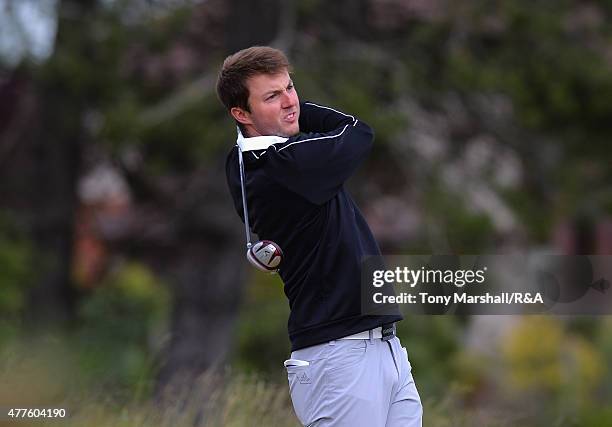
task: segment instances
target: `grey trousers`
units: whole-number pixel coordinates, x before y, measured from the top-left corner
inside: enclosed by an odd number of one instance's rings
[[[396,336],[387,342],[379,339],[366,340],[337,340],[291,352],[291,359],[285,362],[293,407],[298,418],[304,426],[315,427],[422,427],[422,407],[419,395],[411,373],[411,368],[406,351]]]

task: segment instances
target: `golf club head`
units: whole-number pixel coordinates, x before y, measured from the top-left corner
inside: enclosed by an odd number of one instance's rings
[[[254,243],[248,250],[246,254],[247,259],[253,266],[262,271],[270,273],[274,273],[278,271],[282,262],[283,257],[283,253],[279,245],[271,241],[265,240]]]

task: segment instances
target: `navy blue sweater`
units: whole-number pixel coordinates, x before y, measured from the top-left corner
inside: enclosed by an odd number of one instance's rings
[[[260,238],[276,242],[283,249],[284,259],[279,271],[291,310],[288,327],[292,351],[373,328],[402,319],[400,314],[382,316],[362,314],[360,285],[361,277],[361,263],[364,256],[381,254],[378,246],[362,214],[344,187],[344,183],[354,172],[370,151],[373,140],[373,131],[369,126],[353,117],[330,108],[307,102],[300,104],[299,134],[265,149],[244,152],[247,198],[251,228]],[[227,158],[226,166],[227,180],[237,213],[243,218],[237,146],[233,147]]]

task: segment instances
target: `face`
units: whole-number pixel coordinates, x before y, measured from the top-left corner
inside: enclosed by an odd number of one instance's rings
[[[251,111],[247,112],[237,107],[232,108],[231,113],[239,122],[243,124],[249,137],[268,135],[287,137],[293,136],[299,132],[299,125],[298,121],[300,112],[298,95],[287,71],[272,75],[262,74],[251,77],[247,81],[247,86],[249,90],[249,106]]]

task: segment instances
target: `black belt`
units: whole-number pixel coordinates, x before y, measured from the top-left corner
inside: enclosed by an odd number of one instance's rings
[[[396,325],[394,321],[393,323],[385,324],[382,325],[382,340],[385,341],[391,340],[395,335],[396,337]]]

